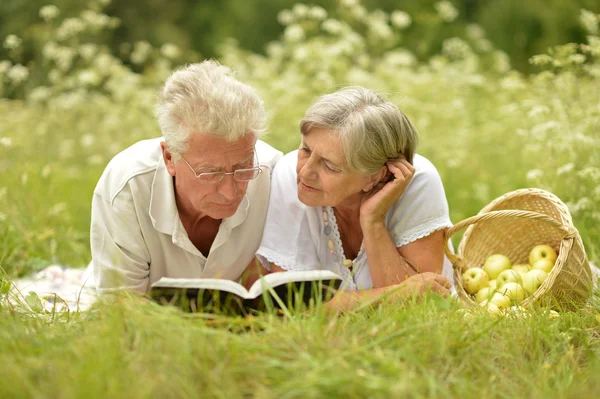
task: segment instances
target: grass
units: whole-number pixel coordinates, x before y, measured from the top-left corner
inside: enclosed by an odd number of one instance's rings
[[[317,309],[308,316],[297,314],[287,317],[263,314],[247,318],[229,318],[216,316],[183,314],[174,309],[132,300],[100,304],[87,313],[40,317],[3,313],[0,317],[0,374],[5,382],[0,387],[0,397],[55,397],[66,398],[89,397],[189,397],[194,396],[224,398],[419,397],[503,398],[526,397],[593,397],[600,387],[595,374],[600,371],[598,311],[590,310],[563,314],[557,319],[550,319],[542,310],[525,319],[495,318],[481,312],[469,319],[459,311],[460,305],[433,296],[410,306],[388,304],[332,318]]]
[[[80,313],[37,313],[9,306],[0,290],[0,397],[144,397],[288,398],[355,397],[451,397],[472,398],[557,397],[568,398],[595,397],[600,389],[600,307],[596,302],[577,312],[566,312],[554,320],[539,308],[527,319],[495,318],[481,312],[467,318],[459,305],[433,296],[407,306],[391,303],[331,318],[318,308],[305,315],[280,316],[268,313],[245,318],[182,314],[173,309],[129,299],[97,304],[92,310]],[[326,31],[315,21],[306,21],[304,40],[284,38],[270,45],[266,55],[250,54],[230,43],[223,46],[221,60],[236,69],[238,78],[258,88],[271,118],[267,141],[286,153],[299,143],[298,122],[316,96],[353,83],[381,91],[404,110],[421,132],[419,151],[436,165],[444,183],[453,222],[472,216],[500,194],[527,186],[550,190],[567,203],[590,260],[600,264],[600,111],[599,70],[600,38],[590,33],[587,46],[570,45],[550,50],[548,70],[528,77],[490,64],[497,56],[493,50],[476,50],[476,43],[466,42],[421,64],[406,63],[406,55],[364,36],[370,27],[348,19],[340,35]],[[154,55],[143,68],[144,74],[133,73],[100,44],[89,58],[77,56],[81,44],[102,42],[90,32],[60,42],[61,52],[39,54],[40,63],[31,66],[31,77],[59,76],[34,96],[28,84],[13,87],[0,70],[0,92],[22,94],[23,100],[0,99],[0,265],[7,281],[39,270],[52,263],[81,268],[90,262],[89,230],[91,194],[107,162],[118,152],[137,141],[161,135],[152,112],[158,85],[172,63]],[[41,47],[57,36],[56,23],[38,37]],[[96,88],[78,80],[81,72],[100,78]],[[67,70],[61,70],[65,49],[75,57]],[[44,100],[39,93],[51,92]]]

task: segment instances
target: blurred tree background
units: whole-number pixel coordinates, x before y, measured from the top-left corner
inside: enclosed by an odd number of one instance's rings
[[[278,38],[285,28],[278,22],[277,15],[283,9],[292,7],[298,0],[115,0],[111,2],[98,0],[98,3],[107,3],[106,14],[118,18],[122,23],[104,38],[116,56],[122,49],[122,44],[145,40],[155,47],[167,42],[176,45],[186,53],[185,60],[219,56],[219,46],[228,38],[235,38],[240,46],[254,52],[264,52],[266,44]],[[457,22],[481,25],[494,47],[507,53],[514,68],[526,73],[533,71],[528,59],[533,55],[546,52],[550,46],[571,42],[583,42],[586,34],[578,21],[579,10],[583,8],[600,13],[600,1],[593,0],[451,0],[458,11]],[[379,8],[389,12],[396,9],[406,11],[417,22],[406,30],[403,45],[422,61],[439,52],[445,38],[458,34],[452,31],[457,25],[428,24],[439,0],[366,0],[362,3],[370,10]],[[38,15],[39,8],[50,3],[46,0],[1,0],[0,5],[0,38],[15,33],[27,42],[43,24]],[[79,0],[54,0],[53,4],[61,10],[62,17],[75,16],[88,6],[87,2]],[[312,0],[305,4],[319,5],[334,15],[340,11],[334,0]],[[6,56],[6,49],[0,49],[0,60]],[[30,60],[31,54],[23,54],[25,63]]]

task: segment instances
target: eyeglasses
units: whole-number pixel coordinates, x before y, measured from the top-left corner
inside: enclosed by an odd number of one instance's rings
[[[256,150],[254,150],[255,160],[255,167],[246,169],[238,169],[231,172],[224,172],[220,171],[216,172],[210,172],[196,173],[194,169],[183,156],[184,155],[179,154],[186,164],[190,169],[200,184],[215,184],[220,182],[224,179],[225,175],[233,175],[234,180],[238,182],[247,182],[257,178],[262,171],[258,161]]]

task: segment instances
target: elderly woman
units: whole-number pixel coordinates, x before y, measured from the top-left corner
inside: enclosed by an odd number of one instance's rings
[[[302,136],[300,148],[284,156],[275,167],[272,178],[272,187],[264,234],[257,255],[263,265],[272,272],[323,269],[331,270],[343,277],[342,288],[329,304],[336,309],[349,309],[364,299],[371,299],[393,288],[400,297],[432,290],[447,296],[450,285],[446,277],[452,274],[451,264],[444,256],[444,230],[452,225],[443,186],[436,168],[425,158],[415,153],[418,132],[403,112],[375,92],[361,87],[350,87],[322,97],[309,108],[300,124]]]

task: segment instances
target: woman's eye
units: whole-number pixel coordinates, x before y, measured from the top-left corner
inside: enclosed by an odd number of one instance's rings
[[[332,167],[326,162],[324,164],[327,169],[333,172],[338,172],[340,171]]]

